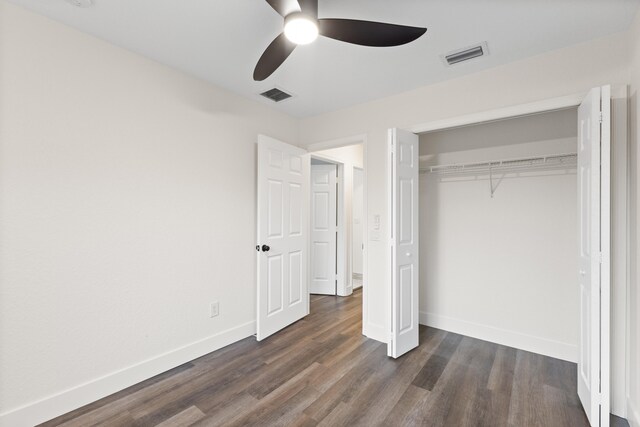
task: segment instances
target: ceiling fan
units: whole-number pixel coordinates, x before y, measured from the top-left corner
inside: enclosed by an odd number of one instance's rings
[[[266,0],[269,5],[284,18],[284,31],[272,41],[260,58],[254,70],[253,77],[255,81],[261,81],[267,78],[284,62],[297,46],[311,43],[320,35],[345,42],[364,46],[379,47],[399,46],[416,40],[426,32],[426,28],[415,27],[360,20],[327,18],[318,19],[318,0]]]

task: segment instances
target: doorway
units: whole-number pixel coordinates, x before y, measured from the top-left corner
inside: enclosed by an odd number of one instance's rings
[[[310,284],[312,275],[311,243],[311,158],[336,166],[336,225],[336,281],[334,294],[320,297],[333,298],[340,296],[350,296],[353,292],[353,281],[347,279],[351,274],[351,238],[351,195],[354,165],[363,170],[363,226],[366,230],[367,209],[366,170],[366,136],[362,135],[343,139],[314,144],[305,149],[264,135],[258,135],[257,146],[257,185],[256,204],[257,208],[256,237],[257,290],[256,340],[263,340],[310,314],[311,306]],[[354,323],[353,327],[362,330],[362,335],[367,335],[368,314],[366,285],[367,279],[367,242],[365,238],[363,251],[362,286],[353,302],[362,306],[362,322]],[[326,196],[326,211],[330,213],[333,209],[329,207],[333,197]],[[326,216],[328,223],[334,223]]]
[[[310,294],[332,295],[344,297],[352,295],[354,290],[361,289],[364,281],[364,184],[364,145],[361,143],[323,150],[313,151],[311,155],[310,206]]]

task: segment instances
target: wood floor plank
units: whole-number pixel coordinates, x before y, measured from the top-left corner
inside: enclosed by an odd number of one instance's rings
[[[251,337],[229,346],[48,422],[43,425],[72,427],[99,426],[191,426],[200,427],[235,426],[455,426],[572,426],[589,426],[576,394],[576,365],[570,363],[424,326],[420,326],[420,346],[399,359],[387,358],[386,345],[361,336],[362,291],[356,291],[352,297],[311,296],[311,314],[282,331],[260,342]]]
[[[515,368],[516,362],[517,350],[513,348],[502,346],[497,346],[495,361],[490,374],[488,388],[495,392],[501,393],[510,397],[513,385]]]
[[[303,410],[312,402],[316,399],[319,393],[311,387],[305,387],[294,392],[283,394],[277,402],[261,405],[257,408],[252,408],[243,416],[228,424],[230,427],[253,426],[278,425],[287,425],[303,416]]]
[[[309,384],[319,376],[323,375],[326,371],[326,367],[318,363],[314,363],[303,371],[261,399],[260,398],[250,411],[245,411],[249,417],[254,414],[264,412],[265,408],[268,409],[281,406],[283,402],[287,402],[299,393],[306,391],[310,393],[314,391],[316,396],[321,394]],[[302,412],[308,405],[300,408]],[[296,417],[301,414],[295,414]]]
[[[178,427],[191,425],[196,422],[205,417],[205,414],[196,407],[191,405],[190,407],[170,418],[156,425],[156,427]]]
[[[248,408],[252,408],[256,406],[259,401],[247,393],[241,393],[233,396],[222,405],[214,410],[210,410],[208,415],[204,418],[192,424],[191,427],[218,427],[227,425],[242,417]]]
[[[323,393],[309,407],[305,409],[305,413],[317,421],[321,421],[330,414],[333,409],[341,402],[347,403],[351,402],[356,394],[360,391],[367,388],[369,384],[373,379],[374,371],[369,368],[363,368],[361,369],[355,369],[351,371]]]
[[[348,425],[352,410],[350,406],[344,402],[340,401],[333,408],[326,417],[323,418],[321,422],[316,425],[326,427],[337,427],[344,426]]]
[[[279,365],[271,365],[262,375],[259,380],[255,381],[248,389],[248,393],[259,399],[270,393],[305,369],[316,360],[320,358],[331,350],[332,346],[338,345],[346,341],[347,337],[339,335],[326,344],[315,342],[309,344],[286,360],[282,360]]]
[[[565,392],[571,392],[575,387],[577,380],[577,372],[575,368],[575,364],[546,356],[543,361],[544,371],[544,384],[555,387]]]
[[[455,351],[462,340],[462,336],[455,334],[447,334],[435,351],[429,358],[427,362],[413,381],[413,385],[431,391],[439,379],[450,360],[452,355]]]
[[[516,368],[514,378],[514,385],[510,404],[509,419],[509,425],[545,426],[550,422],[546,414],[549,408],[544,405],[544,374],[543,366],[544,356],[542,356],[523,351],[518,351],[516,362]],[[545,411],[540,409],[545,407]]]
[[[489,375],[488,384],[488,403],[487,416],[491,417],[496,427],[506,427],[508,423],[511,396],[514,380],[514,374],[516,362],[517,350],[513,348],[502,346],[497,346],[494,362]]]
[[[427,401],[431,393],[423,388],[412,385],[409,385],[402,396],[394,406],[385,419],[383,425],[396,426],[421,425],[419,413],[420,408],[425,407]]]
[[[211,370],[200,370],[203,366],[199,367],[200,374],[195,377],[181,383],[161,395],[157,395],[151,400],[147,400],[144,404],[138,405],[129,409],[135,418],[143,422],[148,423],[174,415],[192,405],[197,403],[200,397],[213,395],[223,396],[229,393],[228,385],[237,384],[240,380],[253,375],[265,366],[264,362],[254,356],[253,358],[240,357],[223,365],[227,369],[221,369],[221,365],[213,365]],[[206,409],[198,405],[200,409],[206,412]]]

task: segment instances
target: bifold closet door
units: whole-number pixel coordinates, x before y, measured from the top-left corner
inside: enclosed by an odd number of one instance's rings
[[[388,163],[390,200],[391,302],[391,336],[388,345],[388,355],[397,358],[419,345],[419,328],[418,309],[419,293],[419,219],[418,215],[419,147],[418,135],[398,129],[390,129],[389,134],[389,150]]]
[[[580,318],[580,326],[577,385],[578,394],[591,425],[605,427],[609,426],[610,396],[609,388],[610,378],[610,307],[610,136],[611,105],[610,86],[593,88],[580,106],[578,112],[578,209],[579,231],[579,268],[578,275]]]

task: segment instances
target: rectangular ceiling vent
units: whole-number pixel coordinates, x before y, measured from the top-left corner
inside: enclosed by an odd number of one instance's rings
[[[487,55],[488,51],[486,42],[469,47],[457,50],[444,55],[443,58],[449,66]]]
[[[292,95],[278,88],[275,88],[268,90],[260,94],[262,96],[269,99],[274,102],[280,102],[292,97]]]

